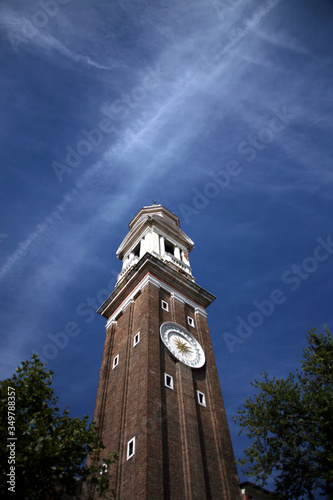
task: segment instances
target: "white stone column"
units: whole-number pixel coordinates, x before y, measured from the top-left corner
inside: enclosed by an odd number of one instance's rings
[[[154,252],[157,254],[159,254],[159,235],[153,230],[151,233],[151,245],[149,250],[151,253]]]
[[[164,255],[165,253],[165,240],[163,236],[160,236],[160,255]]]
[[[175,246],[174,252],[174,256],[178,259],[181,260],[180,250],[179,247]]]

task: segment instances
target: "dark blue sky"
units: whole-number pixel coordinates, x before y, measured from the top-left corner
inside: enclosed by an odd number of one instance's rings
[[[250,382],[264,370],[277,377],[297,368],[308,329],[332,324],[333,231],[332,226],[332,101],[333,5],[331,1],[290,0],[111,1],[56,0],[52,3],[5,0],[0,4],[1,124],[1,194],[2,214],[0,233],[1,327],[1,379],[11,375],[18,363],[35,351],[45,355],[55,373],[54,385],[62,406],[69,403],[72,415],[92,414],[103,347],[105,320],[93,312],[112,289],[121,266],[115,254],[132,217],[143,206],[155,200],[180,216],[182,228],[196,243],[190,259],[196,281],[218,297],[208,310],[211,332],[236,458],[246,443],[231,418],[251,391]]]

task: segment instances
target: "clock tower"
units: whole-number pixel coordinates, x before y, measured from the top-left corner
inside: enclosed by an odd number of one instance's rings
[[[195,283],[189,260],[189,254],[193,248],[193,241],[181,230],[178,217],[163,206],[154,204],[141,209],[129,224],[129,231],[116,253],[123,264],[114,290],[97,312],[107,319],[105,340],[94,415],[106,448],[105,455],[115,451],[120,455],[112,471],[112,484],[118,500],[139,499],[211,499],[236,500],[240,498],[236,466],[208,327],[206,309],[216,297]]]

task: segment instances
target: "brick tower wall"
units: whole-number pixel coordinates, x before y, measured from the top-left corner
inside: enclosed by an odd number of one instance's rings
[[[119,453],[119,462],[114,466],[112,487],[116,489],[118,499],[156,499],[160,498],[181,499],[187,498],[198,499],[210,498],[236,500],[239,496],[237,475],[228,427],[206,318],[162,289],[149,282],[107,330],[100,375],[94,417],[100,428],[103,441],[106,447],[105,454],[115,451]],[[193,369],[174,359],[160,340],[160,325],[166,321],[173,321],[188,329],[203,347],[206,357],[206,364],[201,369]],[[127,460],[127,442],[135,436],[136,440],[135,455]],[[173,377],[174,389],[166,388],[164,382],[164,372]],[[197,389],[206,395],[206,407],[197,404]],[[140,342],[133,347],[133,338],[140,331]],[[195,322],[194,328],[188,325],[186,316],[191,316]],[[168,303],[169,311],[162,310],[161,299]],[[113,359],[119,354],[119,364],[113,369]]]

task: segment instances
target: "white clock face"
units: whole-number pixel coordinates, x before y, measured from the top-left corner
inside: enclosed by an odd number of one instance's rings
[[[205,357],[203,349],[197,340],[183,327],[173,322],[164,322],[160,328],[160,335],[163,343],[178,360],[193,368],[201,368],[205,363]]]

